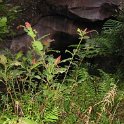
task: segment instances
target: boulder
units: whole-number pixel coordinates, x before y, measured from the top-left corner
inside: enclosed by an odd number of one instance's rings
[[[70,45],[73,42],[71,37],[73,37],[77,35],[77,30],[78,26],[75,24],[74,24],[72,20],[67,19],[60,16],[46,16],[48,17],[41,18],[37,24],[31,27],[34,29],[38,32],[37,34],[37,38],[39,39],[43,36],[49,34],[49,35],[42,40],[42,42],[54,40],[52,44],[51,44],[53,48],[57,48],[65,45],[66,46]],[[25,32],[24,34],[17,36],[16,37],[12,39],[12,42],[10,48],[13,52],[17,52],[21,50],[25,52],[31,45],[32,40]],[[69,37],[70,35],[71,40],[70,42]],[[62,41],[61,43],[59,42],[60,40]],[[61,37],[63,36],[64,38]],[[62,40],[63,38],[63,42]],[[59,38],[60,37],[62,38]]]
[[[98,30],[99,31],[101,29],[102,25],[106,19],[110,18],[115,15],[118,11],[118,6],[120,2],[120,0],[39,0],[33,1],[35,0],[30,0],[24,1],[26,0],[22,0],[14,1],[12,2],[16,4],[14,5],[20,5],[22,9],[21,13],[17,19],[13,21],[14,29],[17,33],[17,35],[13,38],[12,43],[10,47],[14,52],[18,51],[22,49],[27,49],[27,48],[31,42],[31,40],[26,34],[22,34],[25,32],[18,33],[19,31],[15,27],[21,24],[24,25],[24,22],[28,21],[32,24],[33,28],[37,30],[38,34],[38,37],[41,37],[46,34],[50,33],[51,35],[45,39],[52,39],[56,40],[52,43],[52,47],[55,48],[60,47],[60,46],[65,48],[69,45],[75,43],[75,39],[74,41],[73,39],[77,38],[77,28],[85,29],[85,28]]]
[[[56,12],[55,11],[59,14],[66,15],[66,16],[70,16],[75,15],[77,17],[81,17],[79,18],[90,20],[90,21],[103,20],[110,17],[118,11],[118,6],[120,2],[119,0],[76,0],[78,1],[74,0],[45,0],[51,5],[49,6],[54,6],[52,7],[52,11]],[[65,11],[65,13],[62,13],[62,11]]]
[[[121,0],[34,0],[12,0],[10,3],[14,6],[16,5],[21,7],[21,10],[17,19],[14,20],[12,24],[15,27],[21,24],[24,24],[24,22],[29,21],[33,24],[33,25],[37,23],[39,19],[47,16],[54,16],[58,15],[63,16],[66,18],[76,19],[79,20],[79,18],[84,20],[85,21],[92,21],[103,20],[112,16],[118,11],[118,5],[119,5]]]

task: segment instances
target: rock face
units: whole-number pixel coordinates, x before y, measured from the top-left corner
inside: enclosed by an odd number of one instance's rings
[[[61,42],[61,43],[59,42],[61,38],[58,37],[61,37],[61,34],[65,35],[66,37],[67,35],[71,37],[72,36],[76,36],[77,34],[76,35],[76,31],[78,27],[79,26],[77,26],[72,23],[74,22],[70,20],[59,16],[46,16],[48,17],[41,18],[36,25],[33,26],[33,30],[34,29],[38,32],[37,37],[38,39],[47,34],[49,34],[49,36],[42,40],[44,41],[42,42],[47,41],[54,39],[57,41],[55,43],[55,40],[52,44],[53,47],[55,48],[59,47],[59,43],[63,46],[65,45],[63,44],[68,44],[67,46],[71,44],[72,43],[68,41],[68,39],[66,39],[66,41]],[[10,48],[13,52],[17,52],[17,51],[21,50],[25,51],[28,47],[29,46],[31,45],[31,39],[27,34],[23,34],[19,36],[18,36],[14,38],[13,37],[12,43]]]
[[[16,5],[21,5],[22,7],[22,11],[18,18],[13,22],[14,28],[16,32],[18,32],[15,27],[21,24],[24,24],[24,22],[29,21],[33,26],[33,28],[37,30],[39,37],[49,33],[52,34],[46,39],[53,39],[56,41],[51,45],[56,48],[62,46],[60,47],[65,47],[76,42],[77,34],[77,28],[81,28],[82,29],[87,28],[96,30],[101,28],[101,27],[104,22],[104,20],[111,17],[118,12],[118,6],[121,0],[70,0],[26,0],[28,1],[22,0],[13,0],[12,3]],[[12,41],[11,48],[14,52],[18,51],[22,49],[27,49],[27,48],[31,42],[30,38],[24,34],[23,34],[19,36],[17,35]],[[19,34],[21,33],[16,33]]]
[[[57,10],[59,7],[64,10],[65,7],[66,9],[66,11],[65,16],[68,13],[69,16],[69,13],[76,16],[81,18],[83,19],[87,19],[91,21],[102,20],[103,20],[113,15],[111,14],[114,14],[115,10],[116,12],[118,8],[117,7],[119,4],[119,0],[46,0],[48,4],[49,3],[51,6],[55,6],[53,8]]]

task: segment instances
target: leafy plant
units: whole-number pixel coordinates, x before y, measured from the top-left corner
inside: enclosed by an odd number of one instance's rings
[[[15,18],[16,18],[18,11],[17,11],[19,7],[18,6],[12,7],[11,7],[6,4],[5,3],[4,1],[0,1],[0,17],[1,15],[0,22],[0,38],[2,38],[2,39],[6,37],[7,36],[11,36],[11,35],[15,33],[13,32],[10,25]]]
[[[110,123],[117,122],[115,115],[118,104],[120,101],[120,96],[117,96],[118,92],[115,79],[112,75],[107,74],[100,70],[100,76],[93,76],[89,75],[86,64],[83,63],[83,59],[88,55],[89,49],[83,49],[83,56],[81,56],[82,50],[80,46],[83,40],[89,40],[87,29],[83,30],[78,29],[78,32],[80,40],[79,44],[74,48],[73,53],[69,53],[73,56],[65,60],[61,60],[61,55],[55,58],[51,55],[47,55],[44,46],[40,40],[36,38],[37,33],[31,26],[27,21],[24,26],[18,26],[24,28],[28,36],[32,37],[32,46],[29,47],[33,48],[29,50],[25,56],[21,51],[15,55],[8,52],[0,55],[0,82],[2,87],[4,87],[4,91],[0,93],[2,102],[0,104],[0,123],[11,124],[53,124],[73,124],[88,123],[86,124],[95,123]],[[71,63],[67,66],[61,67],[59,64],[68,61]],[[78,55],[78,61],[74,58]],[[121,100],[124,98],[121,96]],[[64,76],[61,78],[59,77]]]
[[[8,29],[7,22],[7,18],[6,17],[2,17],[1,19],[0,17],[0,35],[3,35],[9,32]]]

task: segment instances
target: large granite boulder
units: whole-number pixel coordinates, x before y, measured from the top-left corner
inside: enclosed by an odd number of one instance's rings
[[[60,48],[65,45],[66,46],[70,45],[73,41],[71,37],[76,37],[77,35],[77,31],[78,25],[74,24],[73,21],[63,17],[59,16],[46,16],[48,17],[41,18],[36,25],[32,26],[32,28],[36,30],[38,33],[37,32],[37,37],[38,39],[45,35],[50,34],[47,37],[42,40],[42,42],[47,41],[55,40],[52,43],[52,47],[56,49],[57,48],[59,47]],[[30,48],[31,44],[31,38],[26,34],[21,34],[23,35],[16,36],[16,37],[12,39],[12,41],[10,49],[14,52],[16,52],[20,50],[26,51],[29,46]],[[71,42],[68,37],[70,36],[71,40]],[[62,42],[60,42],[61,40]],[[63,38],[63,41],[62,40]]]
[[[47,38],[49,39],[53,38],[55,41],[52,46],[60,46],[64,47],[71,44],[74,44],[70,41],[74,42],[76,41],[72,39],[68,37],[73,37],[73,39],[77,37],[77,28],[85,29],[86,28],[98,30],[100,30],[102,25],[103,24],[105,19],[110,18],[115,15],[118,11],[118,7],[121,0],[26,0],[28,1],[22,0],[13,0],[14,5],[20,5],[22,9],[21,13],[17,19],[13,21],[13,27],[16,32],[19,32],[16,28],[17,25],[23,24],[27,21],[31,23],[33,26],[33,28],[37,30],[39,34],[39,37],[49,33],[52,34]],[[22,33],[17,33],[17,35],[13,38],[12,43],[10,47],[16,52],[23,48],[26,49],[29,45],[31,41],[26,34],[21,34],[25,32],[20,32]]]
[[[70,14],[70,15],[74,15],[83,19],[87,19],[91,21],[102,20],[103,20],[110,17],[116,12],[117,12],[118,8],[118,6],[120,2],[119,0],[46,0],[49,5],[52,6],[52,10],[53,10],[60,14],[65,15],[66,15],[66,16]],[[62,13],[62,11],[65,11],[65,13]]]

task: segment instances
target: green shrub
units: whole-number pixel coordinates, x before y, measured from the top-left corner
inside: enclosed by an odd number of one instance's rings
[[[78,29],[78,33],[80,38],[80,41],[73,53],[69,53],[73,56],[70,58],[65,60],[61,60],[61,56],[55,58],[51,55],[47,55],[43,45],[36,37],[37,33],[31,26],[27,21],[25,26],[22,26],[27,33],[32,39],[32,48],[25,56],[20,52],[15,55],[10,54],[12,53],[0,54],[0,82],[5,88],[4,92],[1,92],[1,98],[2,102],[0,104],[0,123],[9,124],[56,124],[75,124],[88,123],[86,124],[95,123],[93,124],[101,123],[105,124],[110,123],[117,122],[115,115],[118,103],[120,102],[120,96],[117,95],[118,93],[116,82],[111,75],[107,74],[100,70],[100,76],[92,76],[88,74],[87,68],[84,63],[81,63],[86,55],[80,56],[78,63],[74,58],[78,53],[82,52],[80,48],[81,42],[85,39],[89,40],[87,36],[88,32],[85,30],[83,31]],[[69,66],[60,67],[59,63],[66,62],[66,60],[70,62]],[[63,74],[64,78],[62,79],[58,78],[59,74]],[[72,71],[69,69],[73,65]],[[87,54],[88,49],[84,50]]]
[[[6,17],[2,17],[1,19],[0,17],[0,35],[3,36],[7,33],[9,32],[8,29],[7,22],[7,18]]]
[[[1,15],[0,22],[0,39],[2,39],[6,37],[7,36],[11,36],[11,35],[15,33],[13,32],[10,25],[12,21],[16,18],[18,11],[19,6],[18,8],[18,6],[12,7],[4,3],[4,1],[0,1],[0,17]]]

